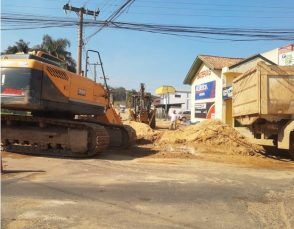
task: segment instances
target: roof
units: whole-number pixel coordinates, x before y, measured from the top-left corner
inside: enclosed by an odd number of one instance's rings
[[[244,58],[237,58],[221,57],[205,55],[198,55],[195,60],[188,73],[183,83],[186,84],[191,84],[194,77],[196,73],[202,64],[203,63],[208,67],[213,70],[219,70],[223,68],[224,67],[228,66],[228,67],[237,63],[244,60]]]
[[[217,69],[221,69],[224,67],[233,65],[245,59],[243,58],[238,58],[220,57],[214,56],[202,55],[198,55],[203,61],[204,62],[212,69],[219,70]]]
[[[230,66],[229,68],[230,70],[243,64],[252,60],[259,58],[266,62],[267,62],[271,65],[276,65],[275,63],[266,58],[260,54],[257,54],[253,55],[235,64]]]
[[[156,89],[155,93],[156,95],[161,94],[171,93],[175,93],[175,88],[174,88],[171,86],[161,86],[161,87]]]

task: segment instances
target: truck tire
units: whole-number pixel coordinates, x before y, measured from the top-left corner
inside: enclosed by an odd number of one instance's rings
[[[290,134],[290,142],[289,151],[290,155],[292,158],[293,161],[294,159],[294,132],[293,130]]]

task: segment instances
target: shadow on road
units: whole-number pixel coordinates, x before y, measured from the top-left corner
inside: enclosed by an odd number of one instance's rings
[[[264,156],[275,160],[282,161],[286,162],[291,160],[291,157],[288,151],[289,150],[277,149],[276,147],[272,146],[263,146],[264,150],[265,148],[265,152]]]
[[[3,174],[7,174],[20,173],[34,172],[38,172],[41,173],[42,172],[43,173],[47,171],[41,170],[5,170],[4,169]]]
[[[137,158],[147,157],[155,154],[159,151],[152,149],[152,145],[147,145],[141,146],[142,142],[140,145],[136,145],[128,149],[109,149],[104,152],[101,154],[94,157],[95,159],[99,159],[113,160],[119,160],[117,161],[124,160],[133,160]],[[145,141],[145,144],[148,142],[150,141]]]

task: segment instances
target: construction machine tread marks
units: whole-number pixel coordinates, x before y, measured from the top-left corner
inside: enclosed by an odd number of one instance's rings
[[[28,116],[10,115],[1,115],[2,128],[1,131],[1,138],[4,150],[11,152],[34,155],[56,156],[61,157],[67,157],[84,158],[96,155],[105,150],[109,145],[109,140],[110,142],[108,131],[102,126],[96,123],[83,123],[73,120],[64,120],[48,118]],[[72,145],[78,147],[75,149],[70,147],[70,140],[63,140],[71,138],[69,136],[70,129],[77,132],[73,132],[72,136],[76,136],[76,140],[81,141],[76,143],[72,141]],[[39,125],[41,124],[41,126],[54,127],[55,132],[55,136],[50,136],[46,133],[46,128],[42,129]],[[21,125],[8,127],[7,123],[12,123],[15,122]],[[84,138],[76,135],[83,132],[84,130]],[[79,144],[83,145],[84,150],[80,151]],[[36,139],[42,139],[39,143]],[[42,136],[47,134],[47,138]],[[33,129],[37,130],[35,134]],[[17,140],[15,136],[20,137]],[[12,132],[11,136],[7,136]],[[60,141],[58,138],[60,135]],[[63,139],[62,137],[63,132]]]

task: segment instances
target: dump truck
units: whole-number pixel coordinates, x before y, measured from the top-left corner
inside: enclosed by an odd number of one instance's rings
[[[156,125],[156,116],[155,118],[156,113],[156,109],[151,109],[151,95],[146,93],[145,95],[145,84],[141,82],[140,86],[140,90],[139,94],[133,95],[132,98],[132,103],[130,108],[129,109],[130,120],[132,121],[144,123],[148,125],[153,129],[155,129]]]
[[[258,62],[257,66],[237,77],[233,81],[233,94],[232,101],[233,117],[239,121],[243,125],[247,126],[255,139],[260,139],[273,145],[280,149],[288,150],[293,160],[294,158],[294,66],[284,66],[268,65],[264,62]]]
[[[65,62],[49,54],[39,51],[30,53],[2,55],[1,60],[1,143],[5,151],[28,154],[50,156],[73,157],[83,158],[92,156],[104,151],[109,147],[118,149],[131,147],[136,140],[136,132],[131,126],[123,125],[115,110],[110,102],[110,98],[105,76],[103,85],[83,76],[71,72],[67,70],[67,66]]]

